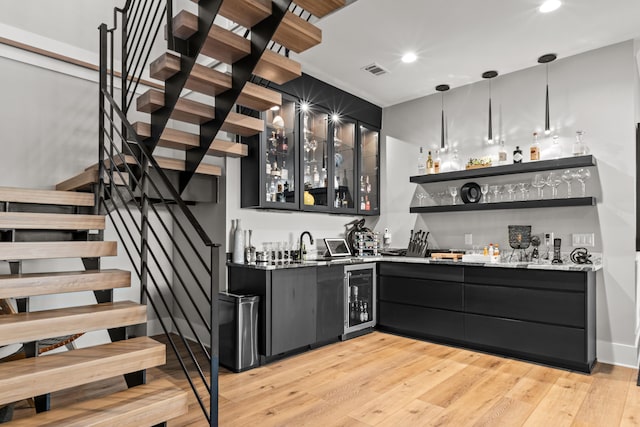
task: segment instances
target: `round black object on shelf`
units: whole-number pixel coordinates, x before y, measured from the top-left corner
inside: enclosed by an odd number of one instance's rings
[[[464,184],[461,188],[461,198],[464,203],[478,203],[482,196],[480,186],[476,183],[470,182]]]

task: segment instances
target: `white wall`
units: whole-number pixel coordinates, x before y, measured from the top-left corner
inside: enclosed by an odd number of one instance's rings
[[[634,264],[635,250],[635,103],[638,96],[633,42],[629,41],[568,58],[561,58],[550,65],[551,123],[566,153],[570,151],[575,131],[586,130],[586,140],[598,163],[587,186],[588,195],[596,195],[598,202],[597,207],[584,207],[412,215],[408,213],[417,186],[409,183],[409,176],[416,174],[416,157],[419,146],[435,148],[440,140],[440,95],[433,95],[386,108],[383,113],[383,204],[378,229],[388,227],[394,232],[395,244],[405,246],[411,229],[429,229],[432,234],[432,246],[444,248],[465,248],[464,233],[473,233],[474,244],[483,245],[495,241],[507,248],[507,224],[531,224],[535,234],[553,230],[563,241],[563,250],[570,250],[570,233],[592,232],[596,234],[596,250],[604,253],[605,267],[598,275],[597,298],[597,345],[598,359],[605,362],[636,366],[636,358],[634,321],[636,312]],[[545,70],[541,65],[496,78],[493,84],[494,134],[503,135],[510,158],[515,145],[519,145],[527,155],[533,131],[541,132],[544,125],[544,98]],[[497,147],[486,145],[488,87],[486,81],[450,90],[445,97],[450,143],[459,149],[461,165],[470,157],[497,156]],[[531,180],[531,175],[513,175],[505,177],[478,179],[478,183],[504,183]],[[542,158],[550,155],[551,138],[542,140]],[[442,191],[447,183],[422,186],[426,191]],[[559,196],[567,195],[564,183]],[[574,192],[580,187],[575,182]]]

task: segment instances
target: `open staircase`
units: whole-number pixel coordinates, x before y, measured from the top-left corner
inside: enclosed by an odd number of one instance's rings
[[[22,342],[25,357],[0,364],[0,407],[34,397],[37,414],[6,424],[25,426],[131,426],[160,425],[187,412],[188,394],[165,380],[146,383],[146,370],[165,364],[166,346],[144,336],[129,338],[127,326],[146,324],[147,304],[154,311],[209,425],[217,425],[218,340],[216,247],[182,199],[198,181],[213,187],[223,168],[206,160],[212,157],[245,157],[252,148],[238,142],[240,137],[256,135],[266,129],[260,113],[282,104],[281,94],[268,88],[270,82],[281,85],[302,75],[301,65],[289,57],[289,51],[300,53],[321,43],[322,31],[308,20],[314,16],[320,18],[346,5],[344,0],[196,0],[198,13],[173,10],[173,0],[151,0],[143,3],[127,0],[123,8],[116,8],[114,27],[100,26],[100,96],[98,162],[55,186],[56,191],[0,188],[0,260],[8,261],[12,272],[0,278],[0,342],[0,346]],[[116,256],[117,243],[104,241],[105,215],[109,217],[141,285],[141,303],[113,300],[113,289],[131,286],[131,272],[100,268],[100,257]],[[129,389],[94,400],[89,400],[58,408],[51,404],[50,393],[123,374]],[[82,333],[107,329],[111,343],[40,356],[39,341],[55,337],[76,337]],[[30,297],[92,290],[97,304],[30,312]],[[22,271],[23,261],[59,258],[81,259],[85,269],[64,272]],[[167,50],[147,64],[153,45],[165,35]],[[116,67],[114,51],[122,49],[119,74],[121,91],[115,91]],[[131,124],[128,117],[135,100],[136,115],[149,114]],[[150,77],[160,83],[142,81],[143,71],[148,66]],[[196,378],[189,377],[189,363],[196,365]],[[122,46],[114,46],[114,34],[119,30]],[[207,357],[203,367],[194,353]],[[205,326],[208,336],[201,336],[198,325]],[[156,147],[162,147],[166,156],[155,155]],[[170,320],[165,322],[159,312],[169,312]]]
[[[0,316],[0,346],[22,343],[24,356],[0,364],[0,407],[35,397],[37,414],[5,424],[11,426],[33,426],[48,425],[71,426],[156,425],[187,412],[187,394],[165,380],[144,384],[145,370],[165,364],[166,346],[147,337],[127,339],[125,327],[147,322],[147,309],[145,305],[128,301],[113,302],[113,289],[130,287],[131,272],[114,269],[100,269],[100,258],[117,255],[117,243],[98,239],[105,227],[105,216],[85,213],[94,208],[94,194],[0,187],[0,201],[4,210],[0,214],[0,225],[4,238],[0,245],[0,260],[9,262],[11,273],[0,276],[0,299],[6,301],[14,298],[18,309]],[[129,384],[136,387],[94,400],[86,400],[70,406],[50,408],[50,393],[125,374]],[[39,355],[38,344],[41,340],[107,329],[113,342],[59,353]],[[81,292],[94,291],[97,304],[33,311],[29,310],[30,297]],[[81,270],[63,272],[23,271],[34,266],[34,260],[76,258]]]

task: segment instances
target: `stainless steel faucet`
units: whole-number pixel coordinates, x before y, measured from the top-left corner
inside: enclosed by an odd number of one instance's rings
[[[304,234],[309,236],[310,245],[314,245],[314,240],[310,232],[309,231],[305,231],[301,233],[300,237],[299,254],[298,259],[302,261],[305,257],[305,249],[303,241]]]

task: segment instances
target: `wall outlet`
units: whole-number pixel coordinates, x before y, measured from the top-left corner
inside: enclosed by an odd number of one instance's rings
[[[573,233],[572,236],[572,246],[577,247],[595,247],[595,238],[594,233]]]
[[[470,234],[465,234],[465,244],[468,245],[473,245],[473,239],[472,234],[468,233]]]

